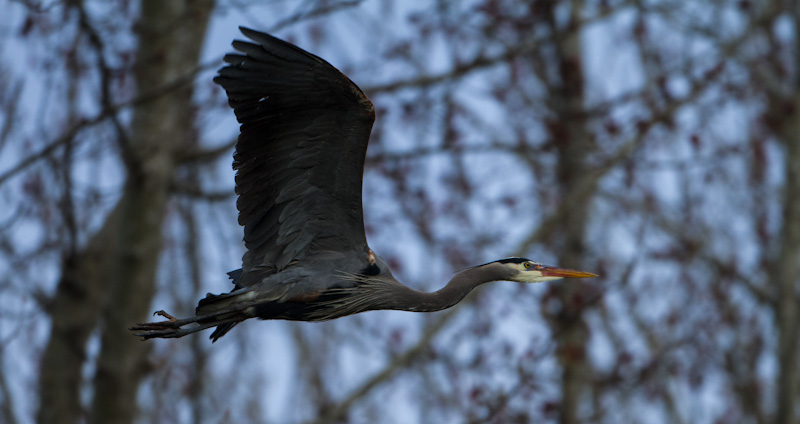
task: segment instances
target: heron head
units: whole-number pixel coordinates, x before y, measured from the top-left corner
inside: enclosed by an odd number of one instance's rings
[[[550,281],[565,278],[580,278],[597,277],[598,275],[592,273],[555,267],[543,265],[526,258],[510,258],[497,261],[514,272],[510,278],[511,281],[527,283],[534,283]]]

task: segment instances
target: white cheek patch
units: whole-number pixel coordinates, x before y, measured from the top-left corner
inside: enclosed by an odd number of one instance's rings
[[[542,273],[539,271],[524,270],[526,271],[523,271],[523,275],[524,275],[526,280],[535,281],[541,281],[538,279],[543,278]]]
[[[542,277],[542,273],[538,271],[530,271],[526,269],[525,271],[522,271],[522,278],[526,281],[530,282],[531,283],[537,283],[543,280],[541,279],[546,277]]]
[[[541,276],[537,278],[536,278],[535,282],[542,282],[558,280],[562,279],[564,277],[548,276]]]

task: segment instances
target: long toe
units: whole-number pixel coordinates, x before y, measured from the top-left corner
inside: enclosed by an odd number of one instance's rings
[[[169,320],[170,321],[178,321],[178,319],[163,310],[159,310],[159,311],[154,312],[153,316],[157,315],[165,318]]]

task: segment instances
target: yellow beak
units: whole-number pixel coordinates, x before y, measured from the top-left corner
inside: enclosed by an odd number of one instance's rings
[[[544,266],[539,270],[543,276],[547,276],[567,278],[581,278],[598,277],[598,275],[593,273],[568,269]]]

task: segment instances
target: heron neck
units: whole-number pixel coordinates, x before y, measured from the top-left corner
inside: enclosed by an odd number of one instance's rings
[[[408,291],[398,299],[402,299],[402,304],[398,309],[419,312],[429,312],[438,311],[452,307],[459,302],[470,292],[479,285],[489,282],[507,279],[506,271],[501,265],[489,264],[484,266],[467,269],[458,273],[450,280],[446,286],[439,290],[431,293],[417,291],[403,286]]]

